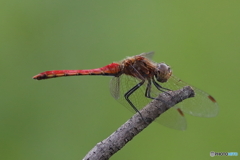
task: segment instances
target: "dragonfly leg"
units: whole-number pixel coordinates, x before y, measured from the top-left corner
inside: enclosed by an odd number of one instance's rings
[[[157,98],[151,97],[151,87],[152,83],[151,85],[151,80],[148,80],[148,82],[145,93],[145,97],[152,99],[161,100],[159,101],[165,102],[162,100]],[[168,94],[167,92],[160,90],[160,91],[164,92]],[[160,85],[159,84],[159,86],[160,86]]]
[[[157,83],[154,79],[154,77],[152,80],[154,85],[158,90],[167,94],[170,95],[170,94],[163,90],[172,91],[170,89],[162,87],[162,86]]]
[[[124,96],[127,101],[136,112],[138,112],[142,119],[146,122],[142,115],[134,105],[129,99],[129,96],[133,93],[144,84],[145,80],[142,81],[136,85],[127,92],[124,94]]]
[[[151,80],[148,80],[148,82],[145,93],[145,97],[152,99],[157,99],[152,97],[151,96],[150,94],[151,90]]]

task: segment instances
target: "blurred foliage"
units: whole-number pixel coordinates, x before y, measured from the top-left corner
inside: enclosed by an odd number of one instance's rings
[[[234,123],[238,124],[240,111],[238,98],[240,87],[239,83],[240,35],[240,18],[239,1],[189,1],[76,1],[48,1],[12,0],[14,1],[0,1],[0,68],[2,73],[0,94],[1,99],[0,112],[0,159],[7,160],[48,160],[52,159],[65,160],[81,159],[95,144],[108,136],[113,132],[132,115],[111,97],[108,90],[109,77],[94,76],[61,78],[41,81],[33,81],[31,77],[46,70],[63,69],[87,69],[101,67],[115,61],[144,52],[155,51],[154,60],[158,62],[164,61],[172,67],[174,74],[193,85],[212,94],[220,104],[220,114],[215,118],[200,118],[187,115],[188,129],[182,132],[166,128],[157,124],[152,124],[112,157],[112,159],[179,159],[205,159],[209,158],[210,151],[223,152],[239,152],[240,130]]]

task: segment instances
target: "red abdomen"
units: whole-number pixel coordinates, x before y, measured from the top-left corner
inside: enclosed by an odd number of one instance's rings
[[[60,77],[65,76],[69,76],[86,75],[104,75],[113,76],[117,75],[120,71],[121,68],[119,64],[117,63],[112,63],[108,65],[100,68],[95,69],[81,70],[60,70],[46,71],[39,74],[33,77],[33,79],[41,80],[44,79]]]

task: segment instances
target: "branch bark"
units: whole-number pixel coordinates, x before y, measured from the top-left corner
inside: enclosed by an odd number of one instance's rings
[[[145,119],[145,121],[142,120],[141,116],[137,113],[134,115],[126,122],[107,138],[104,140],[96,144],[96,146],[92,149],[89,152],[83,159],[84,160],[104,160],[108,159],[119,150],[139,133],[150,124],[158,117],[163,113],[176,104],[188,98],[193,97],[194,97],[194,91],[190,86],[186,86],[179,90],[175,91],[168,91],[167,93],[163,93],[159,95],[157,99],[161,99],[159,100],[154,100],[142,109],[140,112]]]

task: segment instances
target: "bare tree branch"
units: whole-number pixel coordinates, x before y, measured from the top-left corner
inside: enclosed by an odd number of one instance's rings
[[[138,113],[134,115],[125,123],[107,138],[104,140],[96,144],[96,146],[91,150],[89,152],[83,159],[84,160],[104,160],[108,159],[119,150],[126,144],[135,136],[139,133],[145,128],[153,121],[163,113],[176,104],[182,101],[187,98],[194,97],[194,93],[193,89],[189,86],[188,86],[176,91],[169,91],[165,93],[160,94],[157,99],[161,99],[159,100],[154,100],[141,110],[140,112],[145,119],[147,120],[143,121],[141,117]]]

